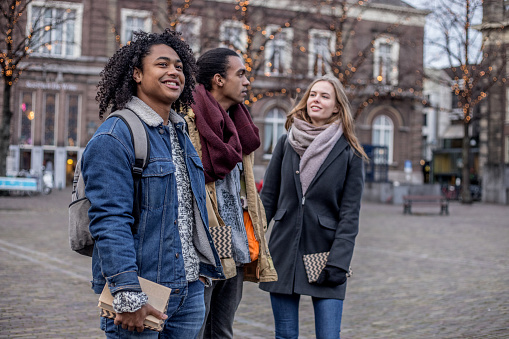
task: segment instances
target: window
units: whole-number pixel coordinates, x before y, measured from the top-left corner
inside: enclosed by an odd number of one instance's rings
[[[273,74],[275,75],[291,73],[292,53],[293,30],[290,28],[281,28],[278,26],[268,26],[266,29],[266,38],[268,39],[265,46],[265,72],[267,76]]]
[[[505,110],[505,118],[506,122],[509,122],[509,88],[506,88],[506,92],[505,101],[506,105]]]
[[[220,35],[221,47],[233,48],[238,51],[245,52],[247,43],[247,35],[246,31],[242,22],[230,20],[225,20],[227,21],[222,22],[220,29]]]
[[[331,53],[334,49],[335,43],[335,37],[331,31],[311,29],[310,31],[309,54],[309,75],[311,76],[324,75],[331,72]]]
[[[177,25],[177,31],[181,32],[183,38],[189,45],[195,54],[199,54],[200,50],[200,34],[202,22],[200,17],[184,15],[179,17],[180,22]]]
[[[459,104],[458,95],[455,94],[455,91],[452,91],[451,100],[451,108],[454,110],[459,109]]]
[[[79,146],[78,137],[79,108],[80,96],[76,94],[67,95],[66,105],[67,117],[67,132],[66,145],[71,147],[75,146]]]
[[[394,128],[392,120],[388,117],[384,115],[380,115],[375,118],[373,122],[372,131],[372,144],[375,146],[387,146],[388,150],[388,159],[389,163],[393,163],[393,140]]]
[[[505,139],[505,149],[504,156],[505,164],[509,164],[509,136],[506,136]]]
[[[32,123],[35,117],[35,114],[33,110],[33,103],[35,100],[33,92],[21,92],[20,117],[20,124],[19,145],[33,145],[32,131],[33,123]]]
[[[272,154],[278,140],[281,135],[285,134],[285,130],[284,127],[286,120],[285,114],[283,109],[276,107],[268,111],[264,121],[264,153],[269,156]]]
[[[43,124],[44,145],[55,145],[55,131],[57,130],[56,121],[56,110],[57,94],[50,94],[48,93],[44,95],[44,126]]]
[[[396,86],[398,83],[399,69],[398,71],[399,55],[399,42],[394,37],[384,36],[376,39],[374,45],[374,63],[373,76],[380,84]]]
[[[37,1],[30,3],[28,14],[30,20],[28,24],[28,30],[33,29],[34,52],[53,56],[64,57],[78,57],[81,53],[81,33],[83,5],[78,3],[74,3],[46,1]]]
[[[138,10],[128,9],[123,8],[121,11],[122,26],[121,31],[121,41],[122,45],[125,45],[133,39],[133,32],[142,31],[147,32],[151,32],[151,12],[142,10]]]

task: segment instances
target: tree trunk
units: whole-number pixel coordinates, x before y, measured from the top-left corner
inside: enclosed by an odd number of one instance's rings
[[[11,92],[12,86],[8,83],[12,81],[12,77],[6,77],[4,79],[3,103],[2,112],[2,123],[0,131],[0,176],[5,176],[6,174],[7,157],[9,153],[10,137],[10,131],[12,116],[13,114],[10,108]]]
[[[470,191],[470,145],[469,128],[469,124],[465,121],[463,121],[464,131],[464,136],[462,142],[462,153],[463,169],[462,167],[461,193],[460,191],[461,202],[465,204],[472,204],[472,197]]]

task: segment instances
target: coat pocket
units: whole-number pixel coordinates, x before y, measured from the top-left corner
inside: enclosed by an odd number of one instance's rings
[[[166,203],[172,202],[175,187],[172,180],[175,170],[175,166],[171,160],[157,160],[149,163],[142,173],[142,179],[143,183],[142,188],[142,192],[143,200],[142,207],[151,210],[159,209]]]
[[[275,220],[273,221],[278,221],[282,220],[282,219],[286,213],[286,209],[278,209],[275,214],[273,218]]]
[[[322,216],[319,215],[318,217],[318,221],[321,227],[325,228],[326,229],[333,230],[335,231],[337,227],[338,223],[336,220],[330,217]]]

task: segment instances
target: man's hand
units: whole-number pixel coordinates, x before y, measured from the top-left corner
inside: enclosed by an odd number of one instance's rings
[[[167,319],[167,315],[157,310],[149,304],[145,304],[145,305],[135,312],[130,313],[130,312],[121,313],[117,313],[114,322],[115,325],[121,325],[122,328],[130,331],[134,331],[143,332],[144,328],[143,322],[148,315],[152,315],[159,319]]]

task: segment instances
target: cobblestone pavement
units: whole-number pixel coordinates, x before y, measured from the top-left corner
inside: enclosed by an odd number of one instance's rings
[[[438,216],[438,207],[412,216],[402,214],[403,207],[364,202],[361,211],[361,226],[352,263],[354,274],[349,280],[342,324],[342,338],[509,338],[509,207],[479,203],[468,206],[450,203],[450,216]],[[24,197],[0,197],[0,338],[104,338],[98,327],[97,297],[90,288],[90,259],[74,253],[69,249],[67,231],[67,205],[70,199],[70,189],[65,189],[46,196]],[[274,338],[274,327],[268,294],[258,289],[256,284],[245,282],[243,300],[236,315],[235,339]],[[312,306],[309,297],[302,297],[300,313],[300,338],[314,338],[314,326]]]

